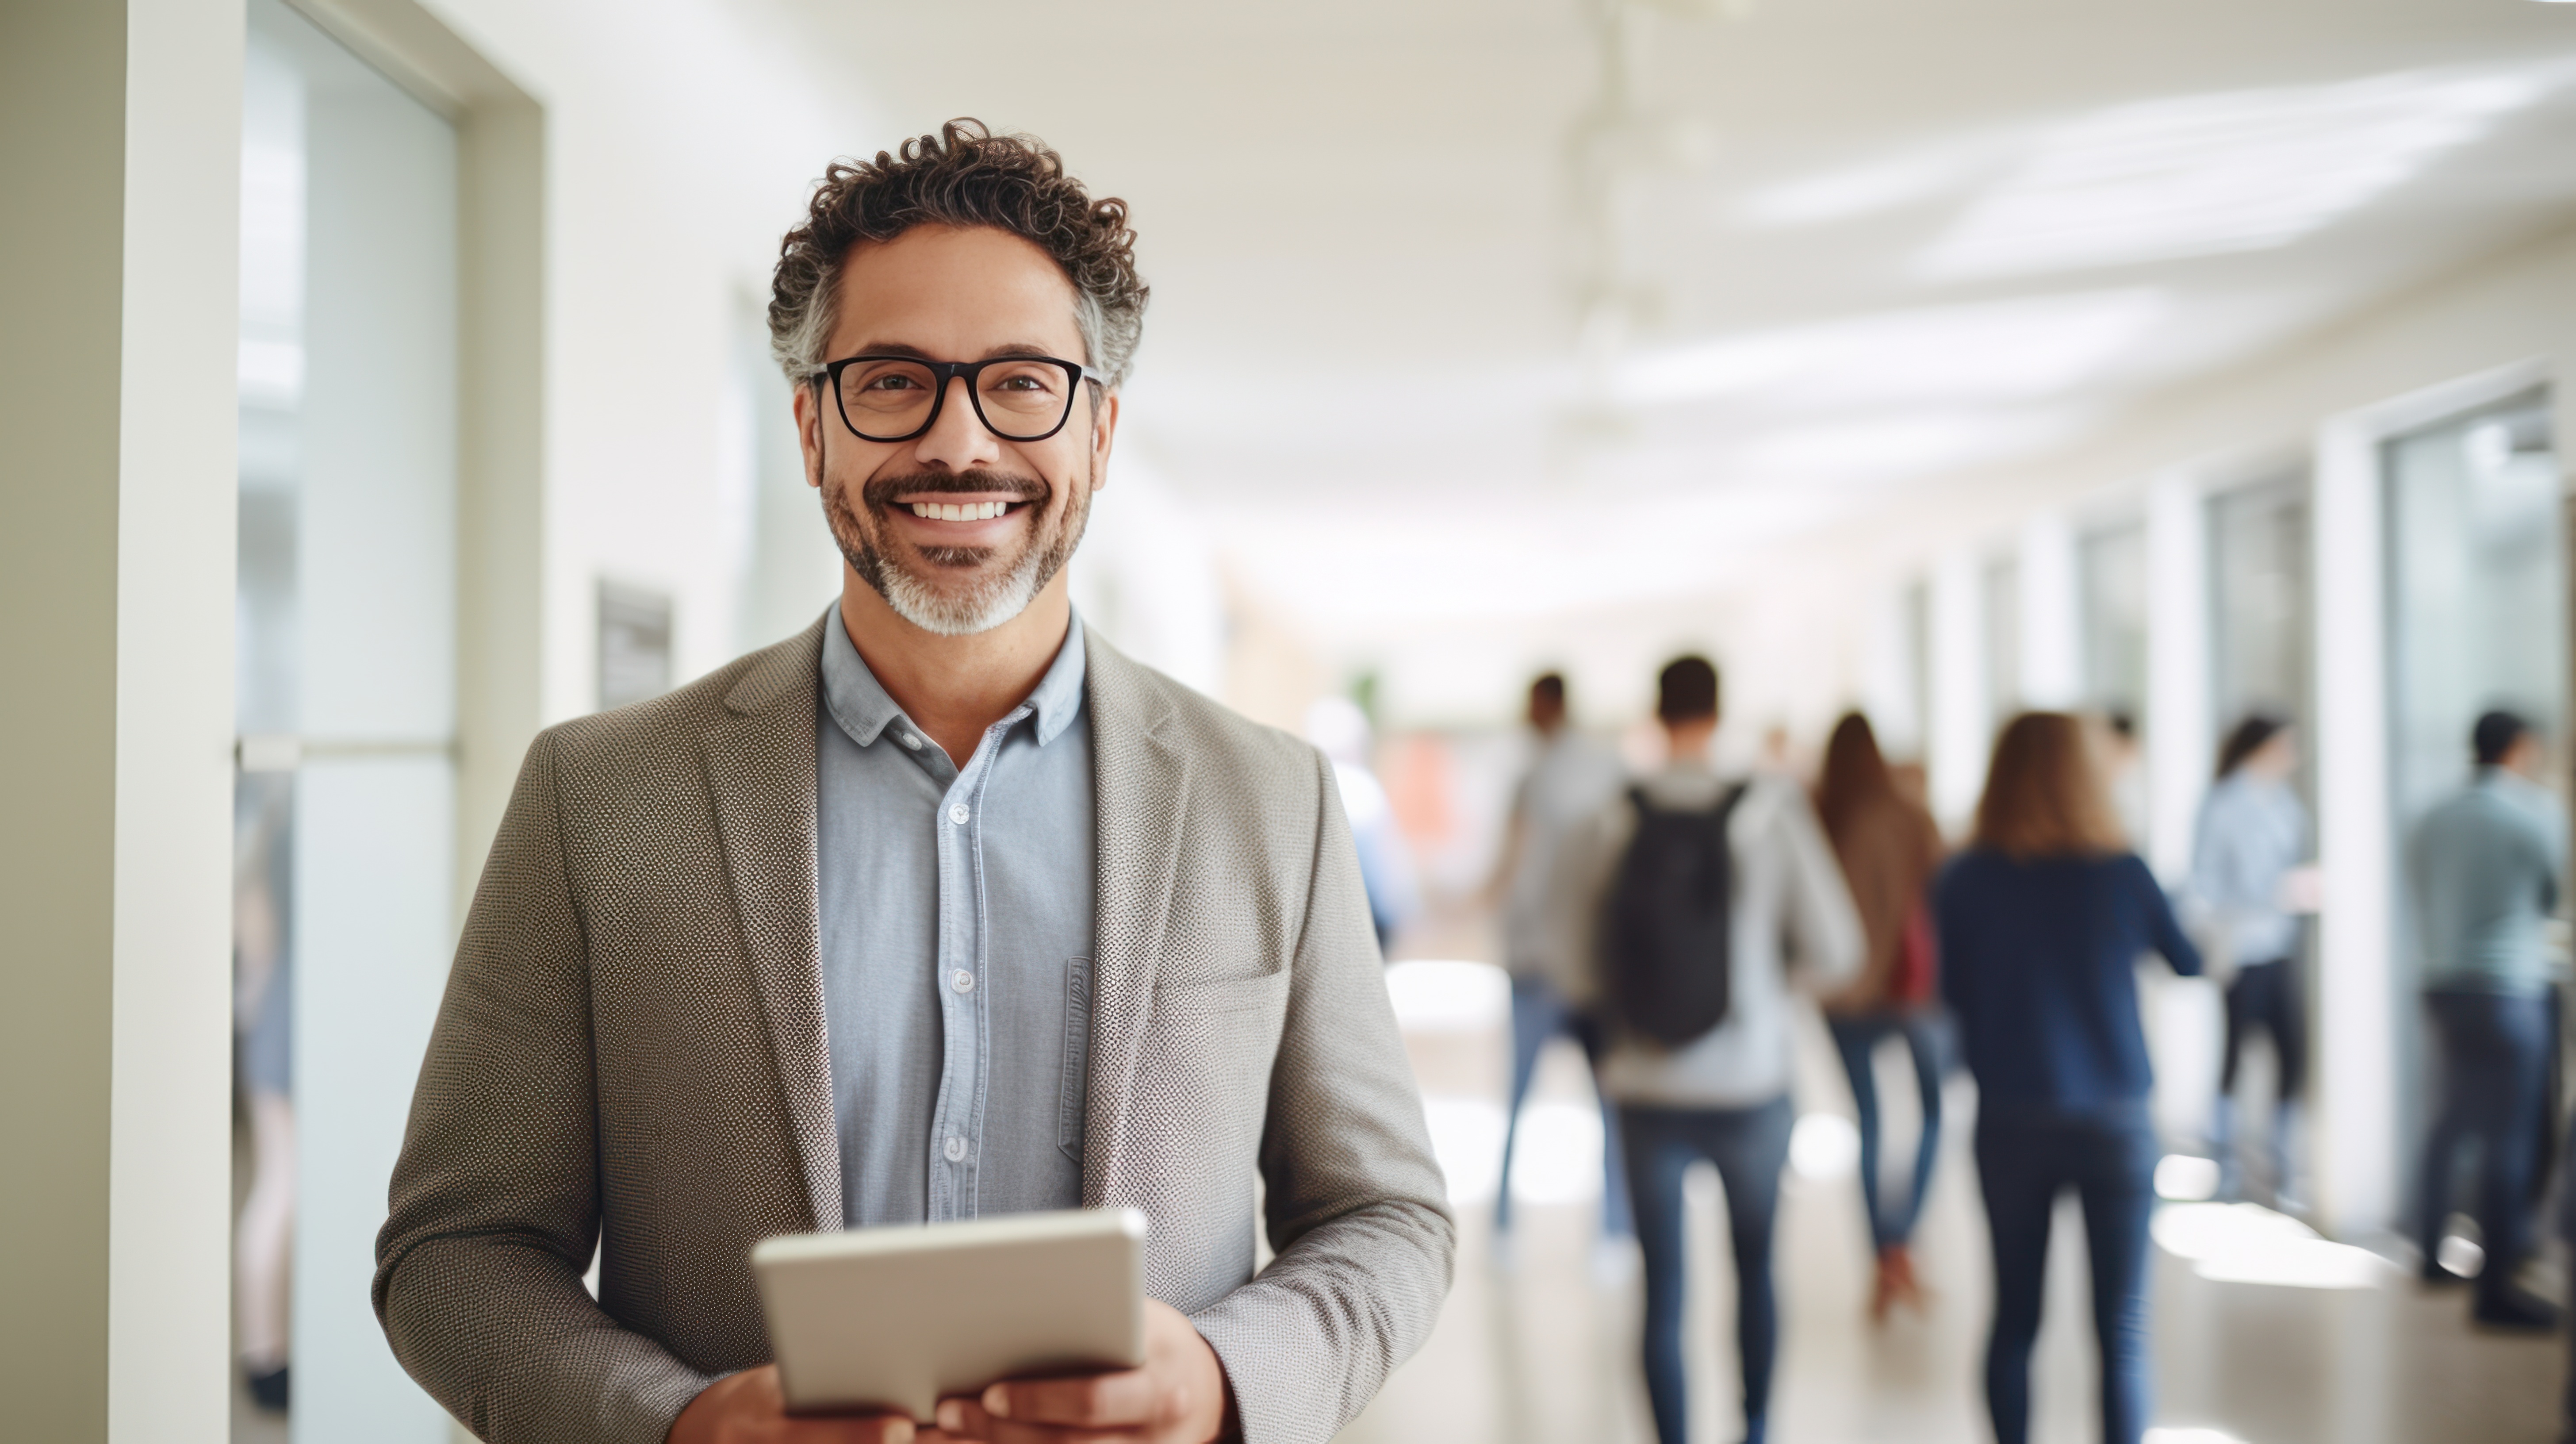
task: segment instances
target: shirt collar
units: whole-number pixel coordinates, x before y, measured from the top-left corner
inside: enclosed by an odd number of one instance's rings
[[[869,746],[902,711],[868,667],[847,634],[838,605],[829,610],[820,662],[825,704],[838,725],[860,746]],[[1083,703],[1086,668],[1083,625],[1076,610],[1070,616],[1065,638],[1052,664],[1021,706],[1035,710],[1035,735],[1041,746],[1054,740],[1079,714]]]

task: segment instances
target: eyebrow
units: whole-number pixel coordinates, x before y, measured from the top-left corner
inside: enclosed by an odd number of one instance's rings
[[[897,356],[925,361],[935,361],[943,359],[920,347],[896,341],[870,341],[849,354],[856,356]],[[1054,358],[1054,353],[1045,347],[1025,342],[1015,342],[989,347],[980,359],[985,360],[1012,358]]]

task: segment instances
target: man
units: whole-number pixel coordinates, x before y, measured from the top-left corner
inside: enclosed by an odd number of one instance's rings
[[[2557,1307],[2520,1287],[2515,1276],[2533,1252],[2532,1185],[2548,1087],[2553,972],[2542,930],[2556,904],[2568,846],[2562,804],[2539,784],[2545,765],[2541,738],[2524,718],[2496,710],[2477,719],[2472,739],[2477,771],[2469,787],[2433,809],[2416,829],[2407,861],[2424,947],[2424,986],[2444,1071],[2442,1105],[2429,1136],[2422,1166],[2418,1241],[2427,1282],[2457,1282],[2439,1258],[2459,1149],[2473,1139],[2481,1145],[2476,1214],[2486,1260],[2477,1277],[2473,1317],[2501,1328],[2544,1329],[2555,1326]]]
[[[1589,970],[1590,905],[1562,908],[1557,872],[1565,836],[1589,823],[1616,794],[1624,773],[1617,757],[1570,727],[1564,677],[1551,671],[1531,682],[1525,719],[1537,739],[1537,753],[1514,793],[1496,888],[1502,898],[1504,959],[1511,981],[1512,1061],[1495,1224],[1498,1244],[1507,1238],[1512,1224],[1510,1178],[1520,1115],[1541,1051],[1553,1037],[1572,1037],[1597,1069],[1608,1039],[1590,1006],[1595,1000]],[[1604,1261],[1631,1236],[1632,1227],[1613,1107],[1604,1097],[1604,1178],[1600,1222]]]
[[[1723,1015],[1708,1031],[1677,1045],[1650,1041],[1655,1022],[1620,1004],[1621,962],[1599,948],[1593,963],[1623,1027],[1601,1070],[1605,1090],[1616,1102],[1647,1286],[1643,1349],[1650,1400],[1661,1444],[1686,1444],[1688,1408],[1682,1346],[1685,1293],[1683,1178],[1691,1163],[1704,1158],[1716,1167],[1725,1192],[1735,1267],[1745,1440],[1762,1444],[1778,1330],[1771,1274],[1772,1226],[1792,1125],[1788,958],[1794,958],[1808,990],[1827,993],[1859,973],[1866,944],[1855,906],[1803,790],[1794,780],[1766,774],[1730,783],[1712,769],[1709,754],[1719,715],[1718,673],[1706,659],[1685,655],[1660,673],[1657,713],[1667,740],[1667,762],[1569,844],[1568,878],[1601,908],[1611,905],[1633,860],[1629,849],[1653,815],[1694,814],[1722,827],[1729,882],[1724,900],[1728,977]]]
[[[551,728],[533,745],[477,894],[420,1083],[380,1245],[375,1300],[396,1354],[425,1387],[486,1440],[900,1444],[915,1439],[1324,1441],[1427,1335],[1446,1288],[1454,1230],[1382,982],[1348,832],[1321,757],[1118,655],[1071,615],[1063,570],[1103,479],[1144,301],[1121,201],[1092,201],[1045,147],[961,120],[864,165],[834,164],[781,252],[770,316],[809,471],[847,565],[839,604],[805,632],[653,702]],[[1133,1205],[1148,1214],[1146,1365],[1100,1377],[1008,1382],[940,1405],[935,1428],[897,1417],[787,1419],[745,1256],[766,1235],[1087,1205]],[[1255,1172],[1277,1258],[1254,1275]],[[596,1242],[597,1302],[582,1284]]]

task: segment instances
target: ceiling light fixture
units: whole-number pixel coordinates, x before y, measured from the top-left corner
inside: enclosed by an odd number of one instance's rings
[[[1645,405],[1746,398],[1795,409],[1821,410],[1966,402],[2023,401],[2058,395],[2097,377],[2128,354],[2168,312],[2168,301],[2158,289],[2137,288],[1913,309],[1728,337],[1642,357],[1621,369],[1618,390],[1625,401]]]
[[[2478,139],[2505,115],[2533,103],[2554,84],[2536,73],[2404,73],[2333,85],[2177,98],[2116,107],[2074,122],[2043,141],[2025,163],[1990,189],[1922,258],[1917,269],[1929,279],[1947,280],[2062,271],[2274,248],[2306,237],[2411,178],[2442,153]]]

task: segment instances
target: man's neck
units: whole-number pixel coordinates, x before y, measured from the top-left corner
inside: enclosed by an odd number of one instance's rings
[[[880,685],[910,719],[961,767],[973,753],[985,730],[1013,710],[1032,693],[1059,654],[1071,620],[1067,578],[1061,571],[1017,617],[987,631],[965,636],[944,636],[927,631],[897,615],[878,592],[845,566],[840,615],[852,643]]]

